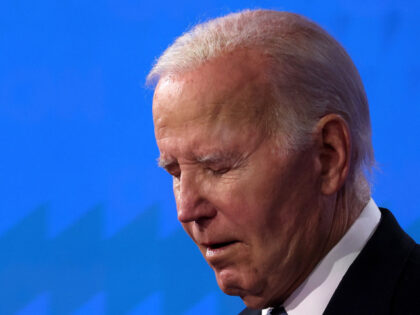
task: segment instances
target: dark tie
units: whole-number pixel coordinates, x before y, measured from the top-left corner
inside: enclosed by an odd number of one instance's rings
[[[268,315],[287,315],[287,313],[284,308],[285,307],[278,307],[271,309],[268,313]]]

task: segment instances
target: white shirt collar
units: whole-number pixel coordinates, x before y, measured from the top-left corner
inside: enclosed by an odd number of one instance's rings
[[[307,278],[292,294],[284,303],[283,306],[289,315],[321,315],[326,308],[332,296],[344,275],[374,232],[380,220],[381,214],[379,209],[373,200],[372,198],[362,211],[360,215],[342,238],[318,264]],[[269,309],[262,310],[262,315],[266,315]]]

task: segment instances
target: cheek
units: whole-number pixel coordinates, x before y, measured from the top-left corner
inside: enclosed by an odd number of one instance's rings
[[[243,190],[246,185],[242,185],[242,180],[237,178],[225,178],[223,179],[209,181],[207,186],[205,190],[207,198],[217,209],[224,212],[224,215],[231,216],[233,217],[241,214],[246,210],[248,201],[246,197],[246,191]]]
[[[222,181],[215,183],[209,187],[209,200],[225,220],[223,221],[229,226],[228,228],[236,230],[242,237],[246,234],[254,234],[260,225],[264,225],[264,218],[262,214],[262,206],[260,200],[261,196],[257,188],[254,186],[252,181],[248,181],[245,176],[233,179],[230,177],[228,181]]]

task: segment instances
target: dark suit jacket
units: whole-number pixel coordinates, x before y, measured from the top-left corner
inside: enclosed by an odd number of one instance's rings
[[[411,315],[420,314],[420,246],[413,241],[400,227],[392,214],[387,210],[381,208],[382,216],[377,229],[350,267],[337,288],[324,312],[324,315],[371,315],[394,314]],[[260,315],[262,311],[246,308],[239,315]]]

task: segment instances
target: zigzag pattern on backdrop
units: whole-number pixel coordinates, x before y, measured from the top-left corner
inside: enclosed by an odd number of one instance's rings
[[[47,239],[46,232],[47,207],[40,207],[0,238],[0,314],[14,314],[35,299],[35,303],[45,305],[48,299],[48,314],[78,314],[77,310],[87,304],[99,305],[95,309],[105,308],[105,314],[138,314],[146,309],[155,314],[181,314],[189,310],[191,306],[210,299],[214,305],[215,296],[213,292],[218,290],[212,272],[192,243],[181,229],[164,239],[157,239],[156,234],[159,210],[155,207],[148,209],[110,239],[102,239],[103,208],[99,207],[92,209],[75,224],[53,239]],[[191,288],[191,282],[183,280],[194,274],[196,286]]]

